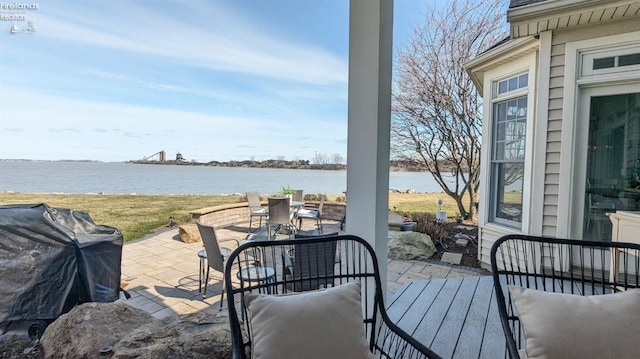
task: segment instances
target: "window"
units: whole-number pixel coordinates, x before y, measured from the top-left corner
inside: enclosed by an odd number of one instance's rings
[[[636,44],[621,47],[614,49],[607,47],[603,49],[598,49],[581,52],[580,57],[581,62],[580,77],[582,78],[594,76],[606,76],[612,74],[619,73],[640,72],[640,47]]]
[[[523,74],[497,83],[498,95],[506,95],[499,97],[497,102],[493,103],[493,118],[491,160],[491,180],[490,212],[489,221],[518,227],[522,222],[523,197],[526,142],[527,112],[528,104],[526,90],[528,83],[528,74]]]
[[[593,58],[593,70],[627,66],[636,65],[640,64],[640,53],[631,54],[620,56],[616,56],[601,58]]]
[[[588,124],[585,201],[583,228],[582,238],[590,240],[609,240],[612,232],[611,222],[606,214],[618,211],[634,211],[640,208],[640,92],[612,94],[603,89],[594,96],[595,90],[583,95],[585,104],[589,106],[588,117],[583,119]],[[607,91],[615,93],[622,90],[620,85]]]
[[[498,82],[498,94],[502,94],[511,91],[527,87],[528,85],[528,74],[525,74]]]

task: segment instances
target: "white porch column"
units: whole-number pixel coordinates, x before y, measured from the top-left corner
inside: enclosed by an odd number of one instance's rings
[[[375,249],[378,259],[383,287],[386,288],[387,270],[388,195],[389,187],[389,153],[392,65],[393,0],[350,0],[349,52],[348,115],[347,184],[347,213],[346,232],[366,239]]]

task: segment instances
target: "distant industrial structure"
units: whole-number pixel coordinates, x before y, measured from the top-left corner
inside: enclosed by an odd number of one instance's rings
[[[165,162],[167,161],[166,156],[166,152],[163,150],[160,151],[155,153],[149,156],[145,156],[141,161],[154,161]]]
[[[177,164],[186,162],[186,160],[180,152],[177,152],[176,155],[175,160],[167,160],[166,151],[162,150],[149,156],[145,156],[139,160],[135,160],[129,161],[135,163],[166,163],[170,164],[173,163]]]

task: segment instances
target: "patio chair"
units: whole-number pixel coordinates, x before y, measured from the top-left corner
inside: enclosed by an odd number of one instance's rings
[[[267,208],[262,207],[259,195],[257,191],[246,192],[247,200],[249,204],[250,215],[249,232],[251,232],[252,226],[252,217],[259,217],[260,221],[259,223],[259,227],[263,226],[262,225],[262,217],[267,218],[268,214]]]
[[[234,358],[261,357],[302,357],[309,358],[330,357],[436,358],[440,357],[391,322],[385,310],[377,258],[371,246],[361,238],[349,235],[334,235],[306,239],[254,242],[243,244],[231,254],[226,264],[225,277]],[[312,273],[304,280],[320,282],[325,289],[292,293],[291,286],[297,279],[288,275],[281,254],[295,247],[296,256],[306,253],[311,261],[329,270]],[[233,281],[245,263],[254,264],[258,255],[264,273],[270,274],[261,279]],[[338,266],[333,260],[332,253],[339,253],[343,259]],[[316,259],[311,257],[311,252],[320,254]]]
[[[202,292],[203,299],[205,299],[209,280],[209,276],[211,268],[224,274],[224,260],[233,251],[229,248],[225,247],[220,247],[219,243],[217,239],[214,227],[202,224],[197,221],[197,226],[205,249],[199,250],[198,255],[200,260],[199,281],[199,292]],[[220,308],[222,308],[224,297],[224,281],[221,293]],[[204,288],[202,291],[202,279],[204,276]],[[234,239],[229,239],[236,242],[236,245],[239,246],[239,242]],[[206,274],[204,263],[206,259]]]
[[[561,239],[516,235],[507,235],[497,240],[492,247],[490,255],[497,305],[503,330],[505,334],[508,353],[511,358],[530,357],[544,352],[549,357],[578,357],[582,358],[635,357],[640,353],[639,333],[637,324],[640,320],[640,265],[640,245],[627,243]]]
[[[336,252],[336,242],[321,243],[313,245],[308,245],[302,242],[312,238],[334,237],[338,235],[337,231],[335,233],[323,235],[296,234],[295,239],[299,240],[290,250],[282,252],[283,258],[283,273],[287,274],[292,282],[289,289],[297,292],[317,289],[321,287],[326,287],[328,279],[332,281],[335,271],[336,264],[340,264],[340,256]]]
[[[294,190],[294,192],[292,195],[291,199],[292,201],[303,202],[304,200],[303,190]]]
[[[302,229],[302,223],[303,219],[312,219],[316,221],[316,229],[320,235],[323,231],[322,222],[321,218],[325,199],[325,195],[322,195],[317,209],[301,208],[296,213],[296,217],[299,223],[298,227]]]
[[[289,237],[291,239],[294,229],[292,224],[293,214],[290,207],[290,199],[286,197],[282,198],[268,198],[268,207],[269,215],[267,219],[268,233],[268,239],[274,239],[279,229],[286,225]],[[273,225],[277,228],[272,229]]]

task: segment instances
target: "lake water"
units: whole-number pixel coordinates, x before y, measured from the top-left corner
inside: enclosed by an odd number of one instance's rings
[[[0,161],[0,191],[8,191],[30,193],[70,193],[74,194],[91,193],[122,194],[221,194],[242,193],[253,190],[266,194],[279,192],[286,186],[303,189],[307,193],[316,193],[339,194],[346,190],[346,171],[306,170],[219,167],[199,166],[149,165],[118,162],[57,162],[35,161]],[[418,192],[441,192],[440,188],[428,172],[390,172],[390,189],[413,189]]]

